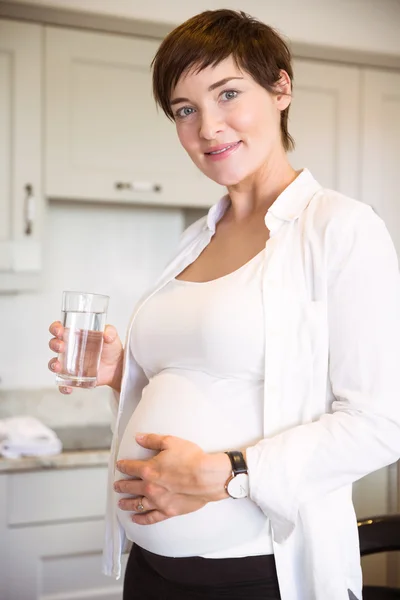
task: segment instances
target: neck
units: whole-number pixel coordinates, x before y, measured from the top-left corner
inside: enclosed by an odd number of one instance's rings
[[[270,161],[262,167],[254,174],[238,184],[227,187],[231,202],[230,211],[229,209],[231,219],[238,222],[242,221],[257,213],[262,212],[265,214],[276,199],[296,178],[299,173],[295,171],[289,163],[285,152],[283,154]]]

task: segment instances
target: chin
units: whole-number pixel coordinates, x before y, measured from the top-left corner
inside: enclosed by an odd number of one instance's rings
[[[231,187],[240,184],[245,178],[246,180],[246,175],[240,174],[215,174],[205,173],[205,175],[220,185],[227,187]]]
[[[225,187],[232,186],[236,185],[242,182],[249,175],[247,174],[234,172],[226,170],[225,172],[221,169],[220,173],[216,170],[205,169],[203,165],[195,163],[197,167],[206,177],[220,185]]]

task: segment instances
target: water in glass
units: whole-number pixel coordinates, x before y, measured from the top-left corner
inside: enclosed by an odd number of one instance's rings
[[[103,343],[103,333],[106,317],[106,313],[71,311],[62,311],[62,322],[65,329],[63,339],[65,346],[65,351],[59,357],[62,368],[56,379],[58,385],[86,388],[95,388],[98,367]]]

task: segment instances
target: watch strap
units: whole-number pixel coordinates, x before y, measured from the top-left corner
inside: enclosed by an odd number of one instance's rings
[[[232,471],[235,476],[241,473],[248,473],[247,465],[242,452],[238,451],[225,451],[231,461]]]

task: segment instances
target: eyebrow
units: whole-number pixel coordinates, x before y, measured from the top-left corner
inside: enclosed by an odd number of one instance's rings
[[[228,77],[214,83],[209,86],[208,91],[209,93],[217,88],[222,86],[232,80],[240,80],[245,79],[242,77]],[[183,97],[179,97],[172,100],[171,100],[170,104],[171,106],[183,102],[189,102],[191,101],[187,98]]]

